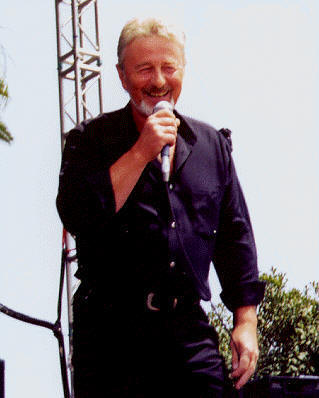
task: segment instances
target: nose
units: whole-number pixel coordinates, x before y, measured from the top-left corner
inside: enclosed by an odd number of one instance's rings
[[[152,85],[153,85],[158,88],[160,88],[164,86],[165,84],[165,77],[162,72],[160,68],[153,70],[152,81]]]

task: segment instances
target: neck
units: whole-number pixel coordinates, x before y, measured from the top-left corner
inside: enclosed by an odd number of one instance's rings
[[[145,124],[147,117],[138,111],[132,102],[131,100],[130,104],[134,121],[136,125],[138,131],[141,132]]]

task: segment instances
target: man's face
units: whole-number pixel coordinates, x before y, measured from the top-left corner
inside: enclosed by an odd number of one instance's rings
[[[181,92],[184,72],[184,64],[183,51],[180,45],[176,42],[163,37],[152,35],[152,36],[136,38],[128,45],[124,48],[124,57],[123,68],[117,67],[120,79],[125,90],[129,93],[132,102],[136,109],[145,116],[149,116],[152,112],[155,105],[160,101],[165,100],[175,105]]]

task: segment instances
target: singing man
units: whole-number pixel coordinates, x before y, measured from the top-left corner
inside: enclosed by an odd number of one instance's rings
[[[125,107],[83,122],[68,134],[62,161],[57,207],[64,226],[76,239],[78,262],[77,276],[82,282],[74,296],[74,350],[75,398],[102,397],[176,397],[206,398],[211,397],[227,397],[228,376],[218,348],[218,338],[199,302],[212,299],[208,279],[210,264],[215,267],[222,287],[221,299],[235,317],[232,335],[233,369],[231,376],[236,388],[240,389],[254,372],[258,356],[256,307],[263,298],[264,284],[259,282],[254,238],[248,212],[232,159],[230,136],[205,123],[180,114],[175,108],[182,89],[185,66],[185,34],[155,18],[130,20],[124,27],[119,38],[117,71],[122,85],[129,95],[130,101]],[[165,146],[169,147],[169,182],[163,180],[161,152]],[[161,100],[167,105],[157,110],[156,106]]]

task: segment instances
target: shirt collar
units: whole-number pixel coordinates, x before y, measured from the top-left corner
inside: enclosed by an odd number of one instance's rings
[[[184,117],[182,115],[175,111],[176,116],[180,119],[180,125],[178,129],[178,134],[177,139],[175,159],[175,172],[176,174],[184,164],[192,151],[192,149],[197,140],[196,136],[194,132],[188,124]]]

